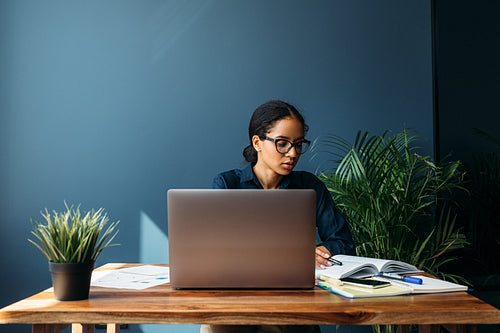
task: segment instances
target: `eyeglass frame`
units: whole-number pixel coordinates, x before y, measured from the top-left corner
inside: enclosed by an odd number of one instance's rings
[[[302,139],[298,139],[301,141],[293,142],[292,141],[282,138],[273,138],[265,136],[260,139],[267,140],[273,142],[274,142],[276,151],[281,154],[285,154],[289,153],[292,148],[295,148],[295,152],[299,155],[304,154],[308,149],[311,143],[310,141],[304,138]],[[286,152],[280,152],[278,149],[278,141],[285,141],[291,144],[290,145],[290,146]],[[302,144],[307,142],[307,146],[308,145],[306,150],[299,153],[296,148],[298,144]]]

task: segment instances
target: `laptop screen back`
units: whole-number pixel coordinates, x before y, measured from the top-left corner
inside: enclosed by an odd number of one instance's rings
[[[310,288],[314,287],[315,247],[315,227],[316,195],[314,190],[232,190],[228,189],[200,190],[175,189],[167,191],[170,280],[173,288]]]

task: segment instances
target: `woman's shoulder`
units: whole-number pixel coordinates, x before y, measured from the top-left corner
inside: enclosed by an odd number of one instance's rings
[[[232,169],[225,171],[221,172],[214,177],[212,184],[212,188],[237,188],[237,186],[241,181],[242,174],[242,170],[240,169]]]
[[[231,169],[218,173],[215,178],[234,179],[239,179],[241,178],[242,170],[240,169]]]

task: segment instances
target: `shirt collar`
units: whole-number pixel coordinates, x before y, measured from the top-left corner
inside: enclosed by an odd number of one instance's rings
[[[240,182],[243,183],[253,181],[258,187],[262,187],[253,170],[252,165],[250,162],[242,171]],[[293,171],[290,175],[286,176],[284,176],[280,184],[280,189],[284,189],[288,187],[293,180],[294,178],[294,174]]]
[[[241,174],[240,181],[242,183],[248,182],[256,179],[258,184],[258,181],[253,171],[251,162],[250,164],[249,162],[248,165],[243,169]]]

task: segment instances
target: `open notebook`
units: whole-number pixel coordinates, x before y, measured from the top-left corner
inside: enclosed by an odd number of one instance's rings
[[[331,258],[341,261],[342,265],[338,265],[330,266],[323,270],[319,269],[316,270],[316,277],[323,275],[338,279],[346,277],[362,278],[369,277],[376,275],[380,272],[391,273],[397,273],[401,274],[406,273],[411,273],[422,272],[417,267],[400,261],[363,257],[347,255],[336,255]]]

